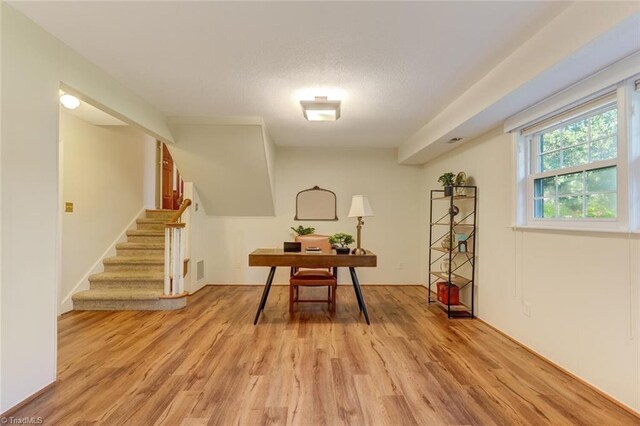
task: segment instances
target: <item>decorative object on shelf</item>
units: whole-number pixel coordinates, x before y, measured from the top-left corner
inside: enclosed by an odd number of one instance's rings
[[[312,234],[315,232],[315,228],[311,227],[304,227],[301,225],[296,228],[292,227],[290,228],[298,235],[307,235]]]
[[[460,305],[459,294],[459,288],[454,285],[449,285],[445,282],[437,282],[437,300],[445,305]]]
[[[463,187],[466,183],[467,179],[466,173],[464,171],[460,171],[456,176],[454,180],[455,194],[461,196],[465,194],[465,188]]]
[[[337,254],[349,254],[350,250],[348,246],[354,242],[353,236],[345,233],[337,233],[329,237],[329,241],[335,249]]]
[[[364,195],[354,195],[352,198],[352,202],[348,217],[356,217],[358,221],[357,226],[357,248],[353,250],[353,254],[358,255],[365,255],[367,251],[361,248],[361,230],[364,223],[362,219],[364,217],[370,217],[374,216],[373,212],[370,205],[368,197]]]
[[[475,275],[478,193],[478,187],[469,185],[464,182],[464,193],[454,196],[442,197],[443,190],[439,189],[430,190],[430,204],[429,209],[430,225],[429,229],[428,290],[428,303],[435,303],[447,313],[448,318],[475,318]],[[461,171],[459,180],[453,184],[462,183],[464,175]],[[460,221],[465,223],[457,223],[454,218],[464,216]],[[445,181],[451,176],[442,175]]]
[[[443,249],[448,250],[453,250],[455,247],[455,241],[451,233],[449,233],[443,237],[441,241],[441,245]]]
[[[460,252],[461,252],[460,247],[461,243],[464,242],[466,243],[468,236],[466,233],[456,233],[455,236],[455,248]]]
[[[448,261],[450,260],[443,260],[445,261],[441,262],[440,267],[441,271],[445,274],[448,274],[453,271],[456,270],[457,266],[456,262],[454,260]]]
[[[316,186],[299,192],[296,197],[296,214],[293,220],[300,221],[338,221],[337,210],[336,194],[329,190]]]
[[[454,180],[456,175],[454,173],[450,172],[446,172],[438,178],[438,182],[441,183],[444,188],[444,194],[445,196],[449,196],[453,195],[453,190]]]

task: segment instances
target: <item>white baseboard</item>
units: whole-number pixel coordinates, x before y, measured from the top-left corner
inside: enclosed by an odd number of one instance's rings
[[[147,207],[145,206],[140,210],[119,235],[105,251],[96,261],[89,270],[67,295],[61,300],[58,310],[58,315],[60,315],[73,310],[72,295],[80,291],[87,290],[89,289],[89,284],[88,277],[91,275],[102,271],[102,263],[104,258],[114,256],[116,255],[116,245],[122,242],[126,242],[126,232],[131,229],[133,229],[137,219],[144,217]]]

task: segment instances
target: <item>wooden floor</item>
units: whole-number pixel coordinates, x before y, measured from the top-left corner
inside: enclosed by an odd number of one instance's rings
[[[358,311],[352,288],[345,286],[339,288],[337,313],[332,317],[323,305],[306,304],[290,319],[288,313],[288,288],[274,286],[264,314],[257,326],[251,325],[262,287],[217,286],[205,288],[190,298],[186,309],[172,312],[77,312],[64,315],[59,322],[59,382],[12,416],[41,416],[47,425],[126,424],[137,425],[270,424],[330,425],[347,424],[435,425],[444,424],[601,424],[640,424],[637,419],[594,391],[536,357],[477,320],[448,320],[437,307],[427,307],[424,287],[365,286],[363,290],[372,322],[368,327]]]

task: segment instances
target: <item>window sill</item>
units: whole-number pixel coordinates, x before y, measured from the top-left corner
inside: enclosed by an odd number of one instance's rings
[[[531,226],[525,225],[511,225],[510,228],[516,231],[523,231],[525,232],[529,231],[533,232],[554,233],[586,234],[591,234],[604,235],[608,234],[617,236],[628,235],[640,236],[640,230],[617,229],[597,228],[582,228],[560,227]]]

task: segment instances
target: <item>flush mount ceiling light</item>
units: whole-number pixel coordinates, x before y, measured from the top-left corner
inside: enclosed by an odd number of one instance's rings
[[[329,101],[327,97],[316,96],[314,101],[300,101],[303,110],[303,114],[306,119],[310,121],[334,121],[340,118],[340,111],[341,101]]]
[[[67,94],[62,94],[64,95],[60,96],[60,101],[65,108],[73,110],[79,107],[80,105],[80,100],[74,96]]]

